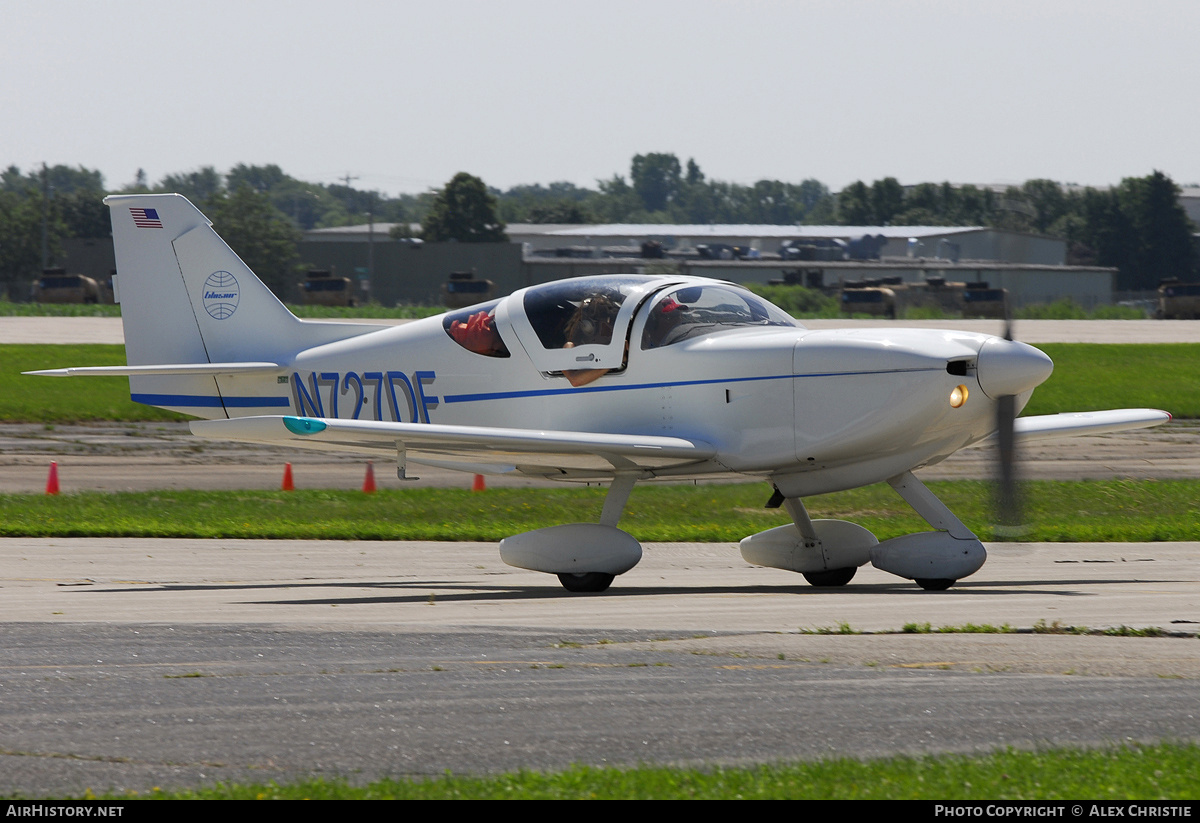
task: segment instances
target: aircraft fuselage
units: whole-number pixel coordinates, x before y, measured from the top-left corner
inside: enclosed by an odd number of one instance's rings
[[[446,335],[441,317],[433,317],[302,351],[286,371],[265,382],[262,376],[217,377],[230,416],[265,414],[512,428],[677,436],[711,443],[718,453],[711,461],[656,471],[657,476],[691,477],[729,471],[770,476],[798,497],[875,482],[942,458],[993,431],[996,409],[976,380],[976,360],[987,335],[920,330],[824,331],[774,327],[730,329],[659,348],[630,347],[625,365],[585,386],[573,387],[561,373],[542,372],[520,344],[509,346],[510,357],[485,357],[457,346]],[[969,396],[959,409],[950,406],[951,391],[965,384]],[[950,362],[961,364],[954,375],[947,370]],[[636,321],[629,339],[640,339]],[[501,337],[516,337],[501,325]]]

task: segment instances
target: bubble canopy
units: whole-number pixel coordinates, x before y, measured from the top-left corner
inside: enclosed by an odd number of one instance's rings
[[[653,349],[732,329],[759,326],[802,327],[779,308],[735,284],[690,278],[631,274],[571,278],[522,289],[507,297],[445,316],[446,332],[463,346],[482,355],[507,357],[514,341],[500,338],[515,336],[540,371],[551,375],[580,370],[621,370],[627,365],[629,349]]]

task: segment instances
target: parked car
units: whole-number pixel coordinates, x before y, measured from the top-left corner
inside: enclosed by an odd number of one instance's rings
[[[1159,319],[1193,319],[1200,318],[1200,283],[1184,283],[1176,279],[1161,281],[1158,291],[1158,304],[1155,316]]]
[[[443,301],[446,308],[462,308],[490,300],[494,292],[494,282],[485,279],[476,280],[472,271],[452,272],[442,287]]]
[[[43,274],[33,285],[32,298],[35,302],[46,303],[75,303],[94,304],[100,302],[100,287],[95,279],[79,274],[66,274],[64,268],[45,269]]]
[[[309,271],[305,281],[299,284],[301,290],[302,302],[307,305],[342,306],[355,306],[351,279],[344,277],[334,277],[330,271]]]

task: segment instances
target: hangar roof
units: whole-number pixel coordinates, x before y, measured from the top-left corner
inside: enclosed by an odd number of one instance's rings
[[[857,226],[746,224],[522,224],[509,224],[507,230],[510,235],[537,235],[567,237],[658,237],[667,236],[697,238],[711,237],[782,238],[857,238],[868,234],[896,238],[942,236],[984,230],[977,226]],[[364,239],[370,230],[366,224],[308,230],[304,235],[309,239],[359,236]],[[380,240],[386,240],[392,223],[374,223],[373,234]],[[420,226],[414,224],[411,228],[414,234],[419,234]]]
[[[554,226],[550,231],[538,232],[535,225],[522,224],[520,232],[513,226],[509,226],[510,233],[536,233],[568,237],[680,236],[689,238],[734,236],[772,238],[856,238],[865,235],[883,235],[888,238],[934,236],[980,231],[984,227],[972,226],[861,226],[738,224],[596,224],[572,226],[568,228]]]

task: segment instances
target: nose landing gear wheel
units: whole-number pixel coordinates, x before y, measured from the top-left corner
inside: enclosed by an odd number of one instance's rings
[[[564,588],[571,592],[584,593],[596,593],[605,591],[614,580],[614,575],[602,573],[561,573],[557,575]]]
[[[948,589],[954,585],[957,581],[952,579],[931,578],[918,578],[914,580],[921,588],[927,591],[943,591]]]
[[[817,587],[836,587],[846,585],[855,575],[858,567],[850,567],[814,572],[806,572],[802,574],[810,585]]]

